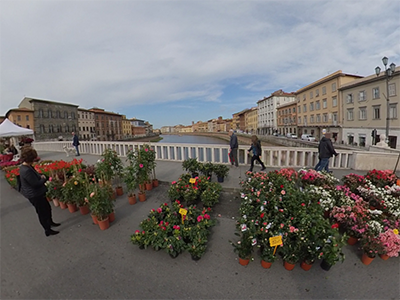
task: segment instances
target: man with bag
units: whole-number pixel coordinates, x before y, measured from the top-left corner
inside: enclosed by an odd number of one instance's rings
[[[237,155],[238,149],[238,141],[237,137],[234,133],[233,129],[230,129],[229,133],[230,139],[230,148],[229,157],[232,167],[234,164],[237,168],[238,166],[238,159]]]

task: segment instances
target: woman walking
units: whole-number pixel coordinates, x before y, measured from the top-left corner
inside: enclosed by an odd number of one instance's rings
[[[263,163],[260,158],[261,154],[261,144],[256,135],[253,135],[251,139],[252,141],[252,143],[250,149],[249,148],[248,152],[252,151],[253,155],[251,159],[251,165],[249,171],[252,172],[253,170],[254,165],[254,161],[257,160],[261,165],[262,166],[261,171],[263,171],[266,169],[264,164]]]
[[[45,176],[38,173],[32,165],[34,160],[37,158],[37,151],[30,147],[24,147],[21,152],[21,159],[23,162],[19,169],[20,175],[20,191],[31,203],[34,206],[40,222],[45,231],[45,235],[48,236],[60,233],[51,229],[51,227],[59,226],[61,224],[53,222],[52,218],[51,207],[46,198],[47,189],[45,183],[47,180]]]

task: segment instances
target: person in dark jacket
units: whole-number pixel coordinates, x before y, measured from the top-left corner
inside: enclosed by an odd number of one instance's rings
[[[261,171],[263,171],[266,169],[264,164],[263,163],[260,158],[262,152],[261,151],[261,144],[256,135],[253,135],[251,139],[252,141],[252,143],[250,149],[249,148],[248,152],[252,151],[253,155],[251,159],[251,165],[249,171],[252,172],[253,170],[254,165],[254,161],[257,160],[260,164],[262,166]]]
[[[77,152],[76,156],[80,156],[79,149],[79,145],[80,145],[78,136],[74,133],[76,132],[72,132],[73,137],[73,141],[72,144],[75,148],[76,150],[76,154]]]
[[[238,150],[238,140],[236,135],[235,135],[233,130],[232,129],[229,131],[230,141],[230,149],[229,156],[232,166],[235,165],[237,168],[238,166],[238,154],[237,156]]]
[[[322,132],[323,136],[320,141],[318,148],[319,154],[319,161],[315,168],[316,171],[320,171],[325,170],[326,172],[330,172],[329,169],[329,160],[333,155],[337,156],[338,154],[335,150],[331,141],[329,138],[325,137],[326,131],[326,129],[323,129]]]
[[[37,158],[37,152],[33,148],[25,146],[22,150],[20,158],[23,162],[19,169],[20,175],[20,191],[30,202],[34,206],[40,222],[45,231],[45,235],[48,236],[60,233],[51,229],[51,227],[59,226],[61,224],[53,222],[52,217],[51,207],[46,198],[47,189],[45,183],[47,180],[45,175],[41,175],[36,171],[32,165],[33,161]]]

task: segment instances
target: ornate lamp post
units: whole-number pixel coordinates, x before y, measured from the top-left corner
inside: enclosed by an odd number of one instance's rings
[[[389,95],[389,82],[393,77],[393,73],[394,75],[396,65],[393,63],[390,64],[389,68],[387,68],[388,62],[388,58],[383,56],[382,61],[385,67],[386,88],[386,100],[387,106],[386,127],[386,143],[389,144],[389,124],[390,116]],[[375,72],[378,77],[381,73],[381,69],[378,65],[375,69]]]

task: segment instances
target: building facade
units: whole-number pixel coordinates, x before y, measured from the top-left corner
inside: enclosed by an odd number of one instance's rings
[[[126,115],[122,115],[122,139],[124,140],[128,140],[132,138],[132,133],[131,124],[129,120],[129,119],[126,118]]]
[[[75,132],[79,135],[78,128],[78,105],[57,102],[48,100],[25,97],[19,104],[19,108],[26,108],[33,111],[33,118],[34,130],[36,140],[40,141],[65,139],[67,140],[72,138],[71,132]]]
[[[91,140],[97,140],[95,126],[95,119],[94,112],[91,111],[86,109],[80,108],[78,108],[78,119],[79,135],[79,139],[84,140],[90,141]]]
[[[254,107],[245,112],[244,117],[245,115],[245,131],[246,133],[255,134],[257,133],[258,123],[258,112],[257,107]]]
[[[285,135],[289,133],[293,134],[298,135],[297,126],[297,103],[293,97],[293,101],[288,103],[277,106],[277,121],[278,133],[282,135]]]
[[[297,117],[298,135],[309,134],[314,135],[319,140],[322,136],[322,129],[326,129],[333,142],[342,141],[342,109],[342,101],[339,89],[342,85],[363,77],[356,75],[346,74],[339,70],[296,91],[297,109]]]
[[[272,93],[269,97],[265,97],[257,102],[258,112],[258,134],[263,135],[270,135],[278,131],[277,124],[277,106],[280,105],[291,102],[295,99],[295,93],[287,93],[282,90],[279,90]]]
[[[5,117],[15,124],[21,127],[32,129],[34,128],[34,111],[30,109],[26,108],[13,108],[15,109],[11,109],[6,113]]]
[[[343,100],[343,134],[342,141],[344,144],[367,147],[378,143],[380,134],[386,134],[387,103],[386,96],[387,92],[386,79],[384,73],[379,76],[374,74],[351,82],[343,85],[339,88],[341,96]],[[391,79],[388,83],[389,91],[389,145],[393,148],[400,149],[400,121],[399,117],[400,95],[399,91],[400,85],[400,67],[397,67]],[[376,139],[374,139],[371,132],[376,129]]]
[[[105,141],[122,140],[122,116],[116,113],[105,111],[104,109],[96,108],[91,108],[90,111],[94,113],[95,119],[96,128],[97,140],[101,141]]]

